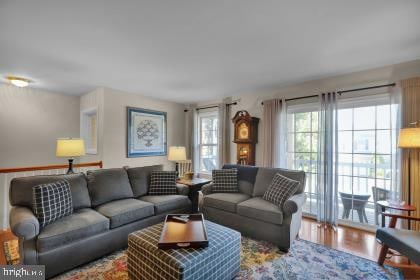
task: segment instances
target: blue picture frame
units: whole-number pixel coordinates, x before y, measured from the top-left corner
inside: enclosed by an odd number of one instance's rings
[[[127,158],[138,157],[163,156],[167,155],[167,113],[165,112],[133,107],[127,107]]]

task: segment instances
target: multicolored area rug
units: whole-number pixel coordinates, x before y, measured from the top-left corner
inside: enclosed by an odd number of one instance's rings
[[[257,241],[242,237],[241,270],[236,279],[240,280],[261,279],[265,280],[278,279],[352,279],[403,279],[403,276],[399,269],[388,266],[380,267],[375,262],[304,240],[295,240],[289,253],[285,254],[278,250],[275,245],[261,241]],[[127,257],[124,251],[120,251],[55,278],[75,280],[89,279],[106,280],[110,279],[123,280],[128,279],[126,261]]]
[[[6,263],[9,265],[19,264],[19,244],[17,239],[15,239],[13,240],[5,241],[3,244],[4,255],[6,260]]]

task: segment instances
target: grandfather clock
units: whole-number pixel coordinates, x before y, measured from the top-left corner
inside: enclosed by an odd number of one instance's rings
[[[255,165],[255,147],[258,140],[258,126],[259,118],[251,117],[247,111],[243,110],[237,112],[235,116],[232,120],[234,124],[234,138],[233,142],[237,144],[237,163],[244,165]]]

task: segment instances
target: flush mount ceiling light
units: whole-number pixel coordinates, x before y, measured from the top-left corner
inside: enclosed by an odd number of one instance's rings
[[[5,78],[10,81],[10,83],[14,85],[14,86],[21,87],[25,87],[29,85],[30,81],[30,80],[24,78],[12,76],[9,76]]]

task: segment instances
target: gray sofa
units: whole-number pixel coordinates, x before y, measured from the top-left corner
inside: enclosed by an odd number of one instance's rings
[[[274,243],[283,251],[288,251],[292,242],[296,237],[300,228],[302,216],[302,208],[305,202],[305,194],[303,193],[305,184],[305,173],[302,171],[235,165],[224,165],[223,169],[238,168],[238,177],[239,193],[212,193],[212,184],[205,185],[202,189],[204,196],[201,209],[206,219],[229,227],[237,230],[246,236],[261,240],[265,240]],[[262,199],[263,194],[277,173],[300,182],[300,186],[297,192],[285,202],[283,209],[269,202]]]
[[[128,234],[139,229],[161,222],[168,213],[191,213],[191,202],[188,198],[188,186],[178,185],[178,195],[152,196],[147,195],[151,170],[163,170],[161,165],[147,167],[104,169],[89,171],[85,174],[36,176],[17,178],[12,180],[9,194],[12,207],[10,214],[10,226],[12,231],[20,240],[20,253],[23,264],[42,264],[46,266],[46,276],[50,277],[58,274],[127,246]],[[44,183],[54,182],[63,179],[67,179],[71,186],[74,213],[41,228],[32,210],[32,187]]]

